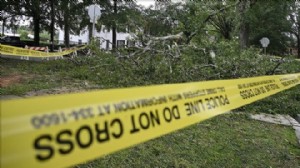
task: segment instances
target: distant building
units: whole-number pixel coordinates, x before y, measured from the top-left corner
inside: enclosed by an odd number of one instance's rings
[[[112,49],[112,30],[109,31],[104,28],[101,28],[103,29],[99,32],[96,31],[95,34],[94,38],[100,41],[100,46],[99,46],[101,49],[110,50]],[[74,35],[70,34],[70,44],[82,44],[89,43],[89,33],[87,29],[86,27],[86,29],[81,31],[80,35]],[[126,45],[130,46],[134,45],[134,43],[128,39],[131,37],[129,33],[127,33],[117,32],[117,47],[123,47]],[[64,42],[64,32],[63,30],[59,30],[59,37],[58,39],[60,44],[63,44]]]

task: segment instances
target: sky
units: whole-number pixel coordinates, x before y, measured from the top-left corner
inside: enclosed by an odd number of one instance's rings
[[[137,2],[137,4],[145,6],[145,7],[149,7],[151,5],[155,6],[154,5],[156,0],[136,0]],[[175,2],[183,1],[185,0],[172,0],[170,1]],[[79,0],[79,2],[82,2],[84,0]],[[167,1],[169,0],[165,0]]]
[[[146,7],[150,7],[148,6],[153,5],[154,7],[155,1],[153,0],[136,0],[137,2],[137,4],[142,5]]]
[[[149,7],[151,5],[153,5],[154,7],[155,1],[156,0],[136,0],[137,2],[137,4],[144,5],[142,6]],[[170,0],[173,2],[178,2],[183,1],[185,0]],[[169,0],[165,0],[167,1]]]

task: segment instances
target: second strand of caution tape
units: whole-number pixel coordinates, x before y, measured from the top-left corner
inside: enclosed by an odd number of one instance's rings
[[[22,48],[10,46],[8,45],[4,45],[0,44],[0,54],[3,55],[10,56],[27,57],[35,57],[40,58],[51,57],[55,57],[67,55],[78,50],[84,49],[87,46],[83,46],[76,48],[72,48],[74,49],[67,50],[60,52],[56,52],[50,53],[38,51]]]

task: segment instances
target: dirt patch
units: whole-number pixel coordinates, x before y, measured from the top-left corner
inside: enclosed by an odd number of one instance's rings
[[[10,75],[8,76],[0,77],[0,87],[7,87],[11,85],[18,84],[16,83],[21,83],[22,79],[23,79],[21,75]]]

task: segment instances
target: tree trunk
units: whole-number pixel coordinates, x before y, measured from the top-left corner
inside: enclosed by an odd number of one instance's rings
[[[39,42],[40,38],[39,34],[40,32],[40,18],[39,16],[35,16],[33,19],[34,25],[34,42],[35,46],[39,46]]]
[[[70,37],[69,32],[70,34],[69,18],[69,2],[67,2],[66,8],[64,14],[64,35],[65,47],[68,47],[66,48],[70,47]]]
[[[300,33],[298,33],[297,40],[297,55],[299,59],[300,57]]]
[[[117,42],[116,37],[117,39],[116,32],[116,22],[115,19],[113,24],[112,31],[112,50],[115,51],[115,50],[117,46],[116,47]],[[113,10],[114,8],[114,14],[116,17],[117,11],[117,0],[114,0],[114,5],[113,3],[114,7]]]
[[[116,28],[115,25],[112,29],[112,49],[115,50],[117,46],[116,43],[117,45],[116,34]]]
[[[88,26],[88,31],[89,35],[88,33],[89,40],[89,44],[91,44],[93,35],[91,34],[93,33],[92,30],[93,30],[92,26],[93,28],[92,23],[89,23]]]
[[[51,26],[50,31],[51,36],[50,34],[51,38],[50,36],[51,39],[51,43],[50,50],[52,53],[54,50],[54,31],[55,33],[54,24],[54,0],[51,0],[51,23],[50,28]]]
[[[65,31],[64,36],[65,45],[67,48],[70,47],[70,34],[69,36],[70,30],[69,25],[70,24],[66,23],[64,29],[64,33]]]
[[[40,10],[39,5],[40,7],[40,2],[41,1],[37,0],[34,5],[33,10],[33,14],[34,30],[34,42],[35,46],[39,46],[40,42],[39,44],[40,38],[39,34],[40,32]]]
[[[231,34],[233,27],[232,29],[232,24],[231,22],[233,21],[226,21],[225,16],[223,16],[224,18],[223,17],[224,22],[222,30],[223,34],[223,37],[227,40],[231,40]]]
[[[245,13],[247,9],[247,4],[248,0],[240,0],[239,7],[239,11],[241,18],[240,22],[239,39],[240,47],[243,49],[247,48],[249,45],[249,27],[250,27],[246,20],[245,19]]]
[[[225,38],[223,39],[230,40],[231,40],[231,34],[230,33],[231,31],[229,27],[225,26],[223,29],[222,31],[221,29],[221,35]]]
[[[249,24],[247,23],[242,23],[240,29],[239,40],[240,38],[240,47],[243,49],[248,48],[249,44]]]
[[[2,30],[2,34],[4,37],[4,31],[6,23],[6,19],[3,19]]]

